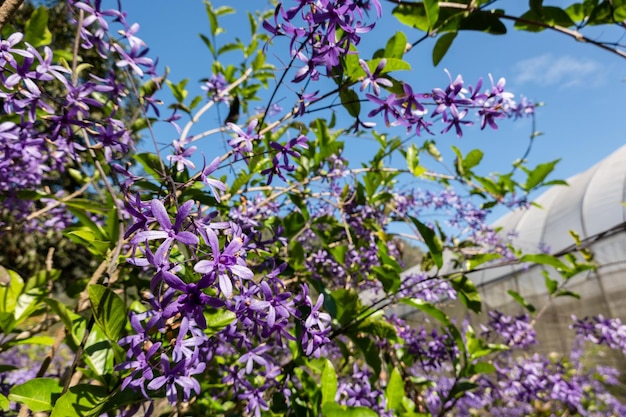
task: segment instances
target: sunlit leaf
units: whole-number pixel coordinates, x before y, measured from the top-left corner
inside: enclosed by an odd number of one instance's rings
[[[92,307],[92,311],[96,322],[104,332],[109,339],[114,342],[118,340],[126,322],[127,315],[124,303],[121,298],[110,289],[102,285],[97,284],[89,285],[88,292]]]
[[[59,397],[62,391],[62,387],[57,379],[49,378],[33,378],[24,383],[11,388],[8,400],[27,405],[30,410],[34,412],[43,412],[52,410],[54,401]]]

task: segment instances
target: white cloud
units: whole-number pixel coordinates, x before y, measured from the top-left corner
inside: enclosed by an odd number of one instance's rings
[[[518,83],[533,83],[544,86],[551,85],[559,85],[562,87],[570,87],[576,85],[587,84],[595,87],[603,83],[605,79],[605,71],[601,65],[596,61],[589,59],[572,57],[567,55],[556,57],[551,54],[544,54],[539,56],[518,62],[515,66],[516,75],[514,80]]]

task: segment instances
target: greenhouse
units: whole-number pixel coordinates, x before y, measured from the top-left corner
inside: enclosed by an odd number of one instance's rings
[[[542,249],[554,255],[563,255],[574,250],[576,246],[570,230],[576,233],[582,242],[581,246],[590,250],[597,269],[584,272],[572,278],[563,287],[580,296],[580,301],[571,296],[556,297],[549,301],[543,270],[547,271],[552,279],[560,279],[558,273],[550,267],[534,264],[529,266],[522,264],[494,267],[468,274],[479,290],[483,304],[483,312],[496,309],[507,314],[516,315],[524,312],[524,308],[510,296],[509,291],[517,292],[543,316],[535,326],[541,353],[565,353],[571,350],[574,333],[569,327],[572,323],[572,314],[580,318],[599,315],[618,318],[626,322],[626,207],[623,203],[626,199],[626,145],[589,169],[568,179],[569,186],[554,186],[534,200],[541,207],[513,211],[496,221],[493,226],[500,229],[500,234],[510,240],[513,246],[520,249],[525,253],[537,253]],[[411,310],[403,309],[398,312],[402,315],[411,315]],[[409,275],[420,268],[408,269],[404,274]],[[609,362],[624,360],[617,358],[607,358]],[[459,318],[457,312],[449,311],[452,316]],[[443,274],[452,271],[444,266]]]

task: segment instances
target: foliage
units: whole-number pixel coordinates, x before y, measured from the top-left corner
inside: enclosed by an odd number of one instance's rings
[[[10,268],[2,271],[0,290],[1,409],[7,413],[50,412],[52,416],[131,415],[173,412],[180,415],[337,416],[549,415],[566,410],[571,415],[623,415],[626,410],[605,385],[616,385],[615,371],[580,365],[579,354],[564,358],[546,358],[527,351],[536,343],[533,325],[542,315],[517,292],[510,296],[529,311],[514,318],[493,310],[479,330],[450,318],[440,302],[461,302],[469,314],[479,314],[484,306],[469,273],[492,264],[529,262],[552,268],[557,275],[545,275],[548,298],[572,295],[565,286],[572,277],[595,266],[586,250],[560,258],[544,253],[521,253],[484,222],[493,207],[527,208],[527,193],[558,182],[547,180],[558,161],[528,167],[522,157],[507,173],[480,174],[483,150],[461,151],[454,146],[453,170],[427,168],[426,160],[444,163],[432,136],[453,131],[458,137],[477,120],[482,129],[533,115],[536,105],[507,91],[504,79],[467,85],[460,75],[429,91],[418,91],[402,77],[408,71],[406,34],[396,32],[371,57],[360,54],[359,45],[374,34],[383,9],[377,0],[363,1],[305,1],[247,15],[250,39],[224,40],[222,21],[236,10],[205,2],[210,33],[201,36],[213,60],[212,76],[203,81],[201,94],[194,95],[186,80],[174,81],[159,72],[135,26],[120,9],[104,9],[104,2],[67,1],[75,49],[54,43],[46,8],[35,8],[20,32],[9,29],[0,42],[0,93],[4,111],[0,125],[0,183],[4,237],[19,233],[41,236],[54,227],[63,237],[46,241],[49,246],[72,242],[88,254],[95,267],[61,298],[53,283],[64,278],[51,260],[39,271],[24,276]],[[498,16],[451,13],[436,1],[426,1],[394,15],[428,32],[488,26],[491,32],[499,32]],[[625,328],[617,319],[576,319],[572,326],[580,338],[626,352]],[[401,241],[388,230],[402,222],[421,246],[420,272],[403,276]],[[351,165],[344,152],[345,139],[350,134],[374,139],[379,149],[361,166]],[[134,136],[145,129],[152,136],[158,123],[173,127],[178,137],[165,151],[153,135],[154,149],[135,146]],[[200,127],[203,114],[228,106],[228,116],[218,126]],[[227,137],[225,154],[214,145],[198,158],[200,140],[212,135]],[[423,313],[423,321],[412,324],[393,313],[401,305]],[[532,1],[533,19],[551,19],[550,10]],[[155,94],[168,89],[172,104],[164,110]],[[275,100],[279,90],[292,98],[285,110]],[[424,190],[404,186],[416,177],[428,183]],[[129,103],[138,103],[136,116],[120,112]],[[453,35],[437,43],[439,60]],[[108,71],[94,74],[92,58]],[[35,367],[29,353],[46,358]],[[253,101],[263,101],[265,108],[252,110]],[[279,55],[281,68],[268,60]],[[397,128],[413,135],[394,136]]]

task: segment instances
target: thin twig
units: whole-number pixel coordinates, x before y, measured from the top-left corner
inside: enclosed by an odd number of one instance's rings
[[[0,6],[0,32],[4,26],[14,13],[20,7],[24,0],[5,0]]]
[[[252,68],[248,68],[239,78],[227,87],[218,93],[216,99],[212,99],[199,110],[191,119],[185,126],[182,131],[180,137],[180,141],[183,142],[186,140],[189,131],[194,124],[198,122],[201,116],[207,111],[216,103],[218,99],[228,94],[232,90],[248,78],[252,72]]]
[[[438,2],[439,9],[451,9],[464,10],[473,13],[478,13],[492,15],[504,19],[536,26],[552,30],[573,38],[577,41],[588,43],[615,54],[626,59],[626,52],[610,47],[606,43],[597,41],[587,37],[578,31],[562,26],[505,14],[495,11],[486,10],[483,8],[476,8],[469,4],[450,2]],[[417,3],[408,3],[401,0],[386,0],[391,3],[408,6],[417,5]],[[614,23],[620,25],[617,21]]]

